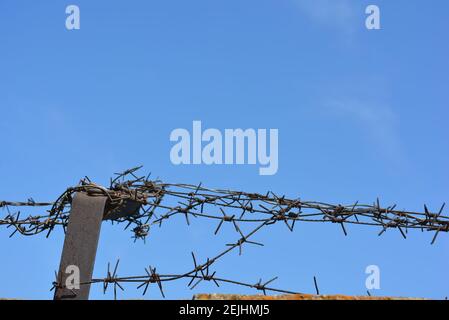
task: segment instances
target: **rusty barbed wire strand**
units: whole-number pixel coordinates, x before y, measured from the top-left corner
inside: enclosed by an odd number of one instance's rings
[[[344,235],[348,234],[346,225],[354,224],[380,228],[379,236],[391,229],[397,229],[405,239],[409,229],[434,232],[431,244],[434,244],[440,232],[449,232],[449,217],[442,215],[445,203],[435,212],[431,212],[425,204],[423,212],[397,210],[395,205],[382,207],[378,198],[373,204],[361,204],[357,202],[347,205],[335,204],[286,198],[270,191],[265,194],[207,188],[200,185],[164,183],[158,179],[150,181],[150,175],[142,177],[136,175],[141,166],[116,174],[107,188],[94,183],[86,176],[77,186],[69,188],[60,195],[55,202],[38,203],[31,199],[26,202],[0,201],[0,207],[6,208],[7,216],[0,220],[0,225],[15,228],[10,237],[17,233],[28,236],[46,232],[47,238],[57,225],[65,229],[68,223],[71,202],[75,193],[82,192],[92,196],[106,196],[108,200],[104,219],[114,223],[125,224],[125,230],[131,226],[134,241],[148,238],[151,227],[160,226],[174,216],[184,216],[187,225],[191,224],[191,218],[202,218],[218,222],[213,233],[217,234],[226,224],[231,226],[240,237],[234,242],[226,244],[226,248],[213,257],[199,264],[192,252],[194,268],[182,274],[156,274],[156,268],[145,269],[146,275],[140,276],[118,277],[116,274],[118,262],[112,274],[109,269],[106,278],[93,279],[90,283],[103,283],[103,291],[107,290],[109,284],[113,284],[115,297],[117,288],[124,290],[120,283],[134,282],[139,284],[138,288],[144,287],[144,295],[150,284],[156,283],[163,297],[162,283],[182,279],[189,279],[188,287],[194,288],[203,281],[212,281],[217,285],[222,282],[230,283],[256,289],[264,292],[297,293],[266,286],[277,278],[273,278],[269,282],[252,284],[216,277],[216,272],[210,273],[209,268],[223,256],[237,248],[241,256],[244,244],[263,246],[263,244],[249,239],[263,228],[280,222],[286,226],[289,231],[294,231],[295,224],[301,222],[339,223]],[[20,211],[11,214],[10,207],[50,207],[45,214],[20,218]],[[138,210],[127,217],[113,218],[115,212],[130,202],[137,204]],[[258,224],[253,230],[244,234],[241,228],[242,224]],[[59,285],[56,278],[53,288]]]
[[[145,295],[148,291],[150,284],[155,284],[162,297],[165,298],[162,283],[183,279],[190,280],[187,285],[191,290],[203,281],[213,282],[218,287],[220,287],[220,283],[227,283],[237,285],[262,291],[265,296],[268,291],[279,293],[290,294],[298,294],[299,292],[292,291],[275,288],[268,285],[277,279],[277,276],[267,281],[258,280],[258,282],[250,283],[228,279],[216,276],[216,272],[209,274],[208,267],[206,271],[201,271],[201,274],[191,274],[194,272],[187,274],[161,274],[156,272],[156,269],[151,266],[145,269],[146,274],[133,276],[119,277],[117,274],[118,260],[112,273],[111,272],[109,263],[106,277],[102,278],[95,278],[88,282],[83,282],[79,285],[97,284],[99,283],[103,284],[103,291],[105,294],[110,283],[113,285],[114,298],[116,299],[117,295],[117,288],[126,291],[122,284],[129,283],[137,284],[136,290],[143,288],[142,295]],[[61,288],[65,286],[60,284],[60,281],[56,280],[53,284],[52,290],[57,287]]]
[[[54,202],[38,203],[31,199],[25,202],[0,201],[0,207],[7,208],[8,214],[4,219],[0,219],[0,225],[14,226],[21,234],[34,235],[44,231],[51,232],[55,226],[67,224],[72,196],[77,192],[85,192],[91,196],[102,195],[108,197],[111,211],[105,214],[105,219],[118,206],[129,200],[137,202],[141,205],[139,214],[114,221],[136,225],[133,231],[137,240],[146,237],[150,226],[162,224],[166,220],[176,215],[184,215],[187,223],[190,224],[190,217],[200,217],[218,220],[216,234],[225,222],[231,222],[237,230],[237,223],[265,222],[274,223],[281,220],[292,232],[295,222],[328,222],[340,224],[343,231],[347,235],[345,224],[355,224],[381,227],[380,236],[388,229],[396,228],[405,236],[404,230],[419,228],[428,231],[435,231],[435,236],[440,232],[449,232],[449,217],[442,215],[444,203],[437,212],[433,213],[424,204],[424,212],[415,212],[395,209],[396,205],[381,207],[379,199],[373,204],[361,204],[357,202],[349,205],[334,204],[296,199],[288,199],[284,196],[277,196],[271,191],[263,194],[208,188],[197,185],[164,183],[159,180],[150,180],[146,177],[137,177],[134,173],[139,167],[120,173],[111,183],[110,187],[106,188],[91,182],[87,177],[80,181],[79,185],[68,189]],[[8,208],[19,206],[52,206],[45,215],[32,216],[20,220],[20,211],[11,215]],[[177,205],[162,204],[162,200],[171,197]],[[205,206],[212,206],[217,214],[205,213]],[[245,218],[250,214],[259,214],[258,218]],[[164,210],[159,217],[155,209]],[[132,180],[123,179],[131,174]],[[232,210],[234,214],[227,214],[226,210]],[[241,211],[237,218],[236,211]]]

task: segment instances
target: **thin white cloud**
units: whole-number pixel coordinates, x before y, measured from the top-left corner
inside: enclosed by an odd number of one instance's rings
[[[334,115],[343,117],[349,121],[354,126],[355,130],[360,130],[360,133],[367,137],[378,153],[384,158],[396,164],[405,162],[406,158],[404,154],[400,136],[397,128],[399,123],[399,118],[392,108],[382,103],[368,103],[363,101],[351,100],[334,100],[326,104],[326,109],[331,111]]]
[[[356,19],[357,15],[357,3],[353,0],[295,0],[300,12],[313,21],[331,28],[335,28],[341,31],[348,32],[352,32],[357,27],[357,23]]]

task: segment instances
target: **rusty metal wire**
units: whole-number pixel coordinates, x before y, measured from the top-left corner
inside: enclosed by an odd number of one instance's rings
[[[346,205],[292,199],[270,192],[264,194],[209,188],[198,185],[165,183],[157,179],[152,181],[148,176],[136,176],[140,166],[118,174],[111,180],[108,188],[95,184],[86,177],[76,186],[69,188],[52,203],[38,203],[31,199],[26,202],[0,202],[0,207],[5,207],[9,213],[4,219],[0,219],[0,225],[14,228],[11,236],[18,232],[24,235],[35,235],[46,231],[47,238],[56,226],[66,227],[69,217],[71,200],[75,193],[82,192],[92,196],[108,196],[108,203],[104,218],[109,219],[114,216],[114,212],[128,202],[138,203],[139,211],[125,217],[112,219],[114,223],[124,223],[126,229],[131,228],[134,240],[147,239],[151,228],[162,225],[174,216],[183,216],[188,226],[194,218],[204,218],[217,223],[213,233],[218,234],[224,224],[231,225],[239,237],[234,243],[229,243],[223,251],[199,264],[192,252],[194,268],[182,274],[159,274],[151,266],[145,270],[146,274],[141,276],[119,277],[116,274],[118,263],[112,273],[108,270],[107,277],[100,279],[94,279],[89,283],[103,283],[105,292],[109,283],[114,285],[114,297],[118,288],[124,290],[120,283],[139,283],[138,288],[142,288],[145,295],[150,284],[157,284],[163,297],[162,283],[182,279],[189,279],[189,287],[193,288],[203,281],[213,281],[217,286],[221,283],[231,283],[256,289],[264,292],[269,291],[288,293],[295,293],[266,286],[276,279],[252,284],[216,277],[214,272],[210,273],[209,269],[216,261],[234,249],[238,249],[240,255],[244,245],[254,245],[263,246],[263,244],[251,240],[254,234],[264,228],[277,223],[283,223],[289,231],[294,231],[295,223],[308,222],[335,223],[341,226],[343,234],[348,235],[346,225],[361,225],[380,228],[379,236],[391,229],[397,229],[405,239],[409,230],[416,229],[434,232],[431,244],[435,242],[439,233],[449,231],[449,217],[442,215],[444,203],[437,212],[431,212],[425,204],[423,212],[397,210],[396,205],[382,206],[378,198],[373,204],[362,204],[358,202]],[[46,206],[50,207],[44,215],[21,218],[19,212],[12,214],[8,208],[20,206]],[[240,227],[244,224],[256,225],[251,232],[244,234]],[[54,287],[60,284],[55,280]]]
[[[194,289],[197,285],[203,281],[213,282],[218,287],[223,283],[227,283],[244,287],[255,289],[262,292],[265,296],[268,291],[286,294],[296,294],[300,292],[278,289],[268,285],[277,279],[277,276],[267,281],[260,279],[254,283],[248,283],[224,278],[216,276],[216,272],[210,273],[209,268],[213,262],[209,261],[205,267],[196,264],[195,256],[191,253],[194,260],[194,269],[188,273],[182,274],[161,274],[156,272],[156,268],[150,267],[144,269],[146,274],[133,276],[119,277],[117,274],[119,259],[112,272],[109,263],[105,278],[95,278],[88,282],[84,282],[79,285],[95,284],[100,283],[103,285],[103,293],[106,293],[110,284],[113,286],[114,299],[117,299],[117,288],[124,292],[126,290],[122,284],[136,284],[138,289],[142,289],[142,295],[145,295],[148,291],[150,284],[154,284],[157,288],[163,298],[165,298],[163,287],[163,283],[184,279],[189,280],[187,285],[190,289]],[[56,279],[53,283],[51,290],[64,287],[60,280]]]

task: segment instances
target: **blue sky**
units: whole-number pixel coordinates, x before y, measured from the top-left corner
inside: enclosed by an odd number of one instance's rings
[[[1,0],[0,7],[0,143],[2,147],[0,199],[50,201],[86,175],[98,183],[107,184],[112,173],[141,164],[144,170],[169,182],[202,183],[207,186],[261,192],[269,190],[304,199],[340,203],[373,201],[379,196],[383,203],[420,211],[424,202],[436,210],[448,197],[449,45],[447,39],[449,3],[443,0],[383,1],[316,0],[176,1],[41,1]],[[314,293],[313,276],[317,276],[321,293],[365,294],[365,267],[374,263],[381,269],[381,288],[372,294],[442,298],[448,295],[449,237],[442,233],[434,246],[429,245],[433,235],[414,231],[404,241],[399,232],[390,232],[379,238],[377,229],[352,226],[347,238],[336,225],[301,224],[293,234],[279,226],[262,232],[254,239],[264,242],[265,247],[248,247],[242,257],[232,254],[215,266],[221,276],[251,282],[279,275],[276,287]],[[122,258],[118,275],[140,274],[149,263],[162,272],[181,272],[191,267],[190,250],[203,259],[220,251],[225,243],[236,240],[233,233],[213,238],[214,224],[195,222],[189,229],[180,217],[160,229],[152,229],[146,244],[132,242],[131,233],[117,226],[103,225],[94,275],[103,278],[107,262]],[[191,128],[193,120],[201,120],[205,128],[279,128],[279,170],[275,176],[259,176],[257,166],[174,166],[170,161],[170,132],[176,128]],[[8,238],[10,231],[0,228],[0,297],[51,299],[50,286],[60,258],[63,236],[60,230],[47,240],[44,236]],[[224,285],[218,290],[208,283],[189,290],[182,281],[165,286],[168,298],[189,298],[196,292],[250,293],[255,291]],[[365,6],[375,3],[381,8],[381,31],[365,29]],[[65,7],[76,3],[81,9],[81,30],[65,30]],[[91,298],[112,298],[111,291],[104,297],[100,286],[92,287]],[[124,298],[139,298],[142,292],[129,285]],[[159,298],[159,292],[151,289],[145,298]]]

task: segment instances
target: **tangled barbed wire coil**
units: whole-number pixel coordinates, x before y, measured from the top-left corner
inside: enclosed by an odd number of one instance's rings
[[[396,205],[382,206],[378,198],[373,204],[362,204],[358,202],[346,205],[290,199],[270,191],[264,194],[218,189],[207,188],[201,185],[163,183],[160,179],[151,180],[149,176],[138,176],[137,171],[142,167],[136,167],[117,174],[111,181],[108,188],[94,183],[87,177],[83,178],[77,186],[68,188],[53,202],[38,203],[31,199],[25,202],[0,201],[0,207],[6,208],[7,216],[0,220],[0,224],[14,229],[11,236],[17,233],[28,236],[39,234],[45,231],[47,238],[58,225],[65,230],[70,216],[70,206],[75,193],[82,192],[92,196],[106,196],[108,200],[104,219],[125,225],[125,229],[131,229],[134,241],[147,238],[152,227],[160,227],[172,217],[182,215],[189,226],[192,218],[202,218],[217,222],[214,233],[218,233],[224,224],[230,224],[239,237],[234,243],[227,244],[225,249],[203,263],[197,263],[195,256],[192,252],[194,268],[182,274],[159,274],[154,267],[145,268],[145,275],[122,277],[116,275],[118,262],[112,274],[109,269],[106,278],[93,279],[90,283],[103,283],[105,292],[111,282],[114,287],[114,297],[118,288],[124,290],[120,283],[138,283],[138,288],[144,288],[144,295],[150,284],[156,284],[164,297],[162,283],[184,278],[189,280],[188,287],[193,288],[203,281],[211,281],[218,286],[222,281],[256,289],[263,292],[270,291],[285,293],[295,292],[268,287],[276,278],[264,282],[260,279],[258,283],[253,284],[216,277],[216,272],[210,273],[210,267],[219,259],[234,249],[238,249],[240,255],[244,245],[251,244],[261,246],[264,244],[250,240],[253,235],[265,227],[278,223],[284,224],[289,231],[294,231],[296,223],[334,223],[340,226],[344,234],[348,234],[346,226],[351,224],[378,227],[380,236],[390,229],[397,229],[405,239],[409,229],[434,232],[431,244],[435,244],[439,232],[449,232],[449,217],[443,215],[444,203],[437,212],[431,212],[425,204],[423,213],[396,209]],[[12,213],[10,207],[50,207],[45,214],[22,218],[20,211]],[[136,210],[125,216],[116,216],[117,211],[131,203]],[[256,225],[251,231],[245,234],[241,228],[242,223]],[[60,286],[57,278],[52,285]]]

